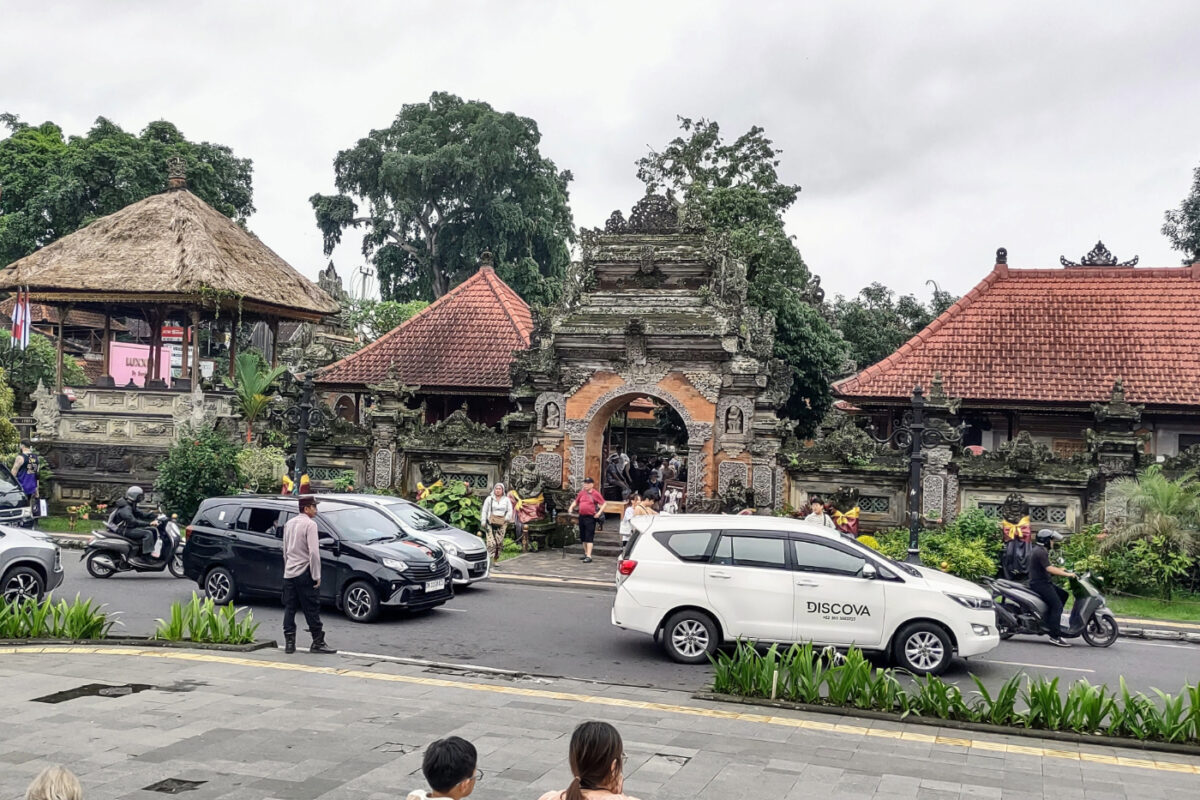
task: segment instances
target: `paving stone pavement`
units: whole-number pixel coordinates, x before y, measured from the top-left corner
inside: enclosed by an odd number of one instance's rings
[[[64,763],[82,777],[86,800],[155,797],[144,788],[168,778],[204,782],[183,795],[190,800],[391,800],[420,785],[422,748],[436,738],[456,733],[476,743],[484,776],[475,798],[533,798],[568,783],[567,744],[574,725],[586,719],[607,719],[622,732],[628,757],[626,790],[639,798],[822,797],[871,798],[972,798],[1080,800],[1194,798],[1200,785],[1200,758],[962,732],[844,717],[764,710],[699,701],[679,692],[447,670],[341,656],[284,655],[278,651],[241,654],[103,647],[27,649],[0,648],[0,797],[18,798],[38,771],[50,763]],[[123,696],[84,696],[49,705],[36,699],[91,683],[145,683],[157,688]]]
[[[578,556],[555,549],[542,552],[524,554],[495,564],[493,568],[493,576],[530,579],[555,579],[576,581],[580,580],[602,583],[608,586],[613,586],[617,567],[617,558],[609,556],[596,556],[592,563],[583,563]]]

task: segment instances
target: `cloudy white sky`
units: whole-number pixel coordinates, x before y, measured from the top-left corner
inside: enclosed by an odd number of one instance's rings
[[[0,107],[32,123],[53,119],[69,133],[83,133],[100,114],[133,131],[158,118],[174,121],[189,138],[225,143],[254,161],[255,233],[310,277],[325,263],[308,196],[332,190],[332,158],[373,128],[384,127],[402,106],[442,89],[536,119],[543,134],[543,153],[575,175],[570,197],[577,225],[598,226],[618,207],[628,209],[641,193],[633,161],[676,134],[676,115],[715,118],[731,136],[760,124],[783,151],[782,175],[804,188],[787,221],[807,262],[831,293],[851,294],[874,280],[925,296],[927,279],[961,295],[987,273],[1001,244],[1015,267],[1057,266],[1060,253],[1076,260],[1100,238],[1122,259],[1140,254],[1142,265],[1176,265],[1180,259],[1159,232],[1164,210],[1179,204],[1200,161],[1200,3],[1192,2],[725,2],[397,2],[32,2],[0,0]],[[344,276],[363,262],[354,235],[333,256]]]

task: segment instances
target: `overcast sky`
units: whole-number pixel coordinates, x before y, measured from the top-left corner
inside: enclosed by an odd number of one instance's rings
[[[782,176],[804,188],[787,221],[806,261],[830,293],[852,294],[873,280],[927,297],[926,280],[963,294],[990,270],[997,246],[1007,246],[1013,267],[1057,266],[1060,253],[1076,260],[1100,238],[1122,259],[1140,255],[1143,267],[1177,265],[1180,259],[1160,233],[1164,209],[1178,206],[1200,161],[1200,2],[874,2],[449,2],[58,2],[0,1],[0,108],[34,124],[53,119],[70,134],[83,134],[100,114],[135,132],[160,117],[176,123],[188,138],[224,143],[254,162],[254,231],[297,269],[312,277],[325,261],[308,196],[332,190],[332,158],[374,128],[387,126],[400,107],[442,89],[535,119],[543,135],[542,152],[575,176],[570,199],[577,226],[601,226],[613,208],[628,210],[641,194],[633,162],[676,135],[676,115],[714,118],[731,137],[759,124],[782,150]],[[333,256],[343,276],[364,262],[354,233]]]

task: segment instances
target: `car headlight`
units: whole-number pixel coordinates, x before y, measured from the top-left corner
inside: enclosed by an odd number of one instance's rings
[[[447,540],[439,540],[440,545],[447,555],[458,557],[460,554],[459,549],[451,542]]]
[[[381,563],[386,567],[394,570],[400,572],[407,570],[407,564],[400,560],[386,557],[381,559]]]
[[[992,599],[973,596],[961,595],[948,592],[944,592],[945,595],[965,607],[978,610],[988,609],[992,609],[994,605]]]

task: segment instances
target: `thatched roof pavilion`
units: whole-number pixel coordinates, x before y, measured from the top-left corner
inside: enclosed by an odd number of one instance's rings
[[[188,313],[195,327],[201,313],[264,319],[275,329],[280,320],[316,321],[339,310],[338,303],[253,235],[188,191],[181,173],[173,171],[169,191],[143,199],[97,220],[0,270],[0,290],[29,289],[32,301],[104,313],[108,319],[117,314],[147,315],[155,334],[151,349],[161,350],[158,332],[165,320]],[[198,349],[194,339],[191,378],[196,381]],[[156,355],[151,357],[151,380],[159,380]]]

